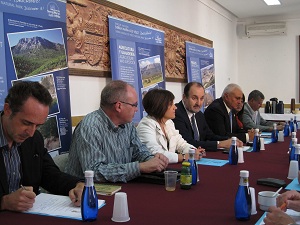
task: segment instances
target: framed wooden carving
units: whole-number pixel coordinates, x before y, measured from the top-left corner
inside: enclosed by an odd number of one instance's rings
[[[160,21],[137,12],[107,1],[93,0],[67,0],[67,29],[68,63],[70,75],[90,76],[111,77],[108,29],[108,15],[161,30],[165,32],[165,69],[166,81],[187,82],[185,58],[185,40],[209,47],[213,47],[213,42],[209,40],[186,31]]]

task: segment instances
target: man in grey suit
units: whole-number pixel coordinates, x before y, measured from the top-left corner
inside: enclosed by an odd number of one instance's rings
[[[262,118],[260,114],[259,109],[261,107],[265,97],[264,97],[263,93],[258,90],[254,90],[249,94],[248,98],[248,102],[244,103],[243,123],[245,128],[246,129],[257,128],[261,131],[272,131],[273,129],[273,125],[274,121],[267,121]],[[278,131],[283,129],[283,124],[279,123],[277,126]]]

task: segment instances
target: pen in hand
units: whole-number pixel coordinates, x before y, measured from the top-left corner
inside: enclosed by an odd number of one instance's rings
[[[285,201],[280,207],[281,210],[285,210],[284,209],[287,205]]]
[[[22,189],[27,191],[26,187],[25,187],[22,185],[20,185]]]

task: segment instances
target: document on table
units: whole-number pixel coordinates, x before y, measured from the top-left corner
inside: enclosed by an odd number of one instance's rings
[[[199,165],[200,165],[218,166],[219,167],[223,166],[229,162],[228,160],[211,159],[209,158],[202,158],[202,159],[195,162]]]
[[[295,211],[290,209],[287,209],[286,213],[290,216],[295,220],[296,224],[300,224],[300,212]],[[255,224],[256,225],[264,225],[263,219],[266,217],[266,211],[262,216]]]
[[[300,191],[300,185],[298,181],[298,178],[294,178],[296,179],[292,179],[294,180],[286,186],[285,189],[288,190],[293,190]]]
[[[69,197],[68,196],[64,196],[42,193],[35,198],[35,202],[32,208],[24,212],[26,213],[43,215],[74,219],[78,220],[82,220],[81,213],[81,208],[79,207],[74,206]],[[99,209],[105,205],[105,201],[103,200],[98,200],[98,209]]]

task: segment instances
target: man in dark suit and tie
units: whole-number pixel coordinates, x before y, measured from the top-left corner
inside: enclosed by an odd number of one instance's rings
[[[196,147],[200,146],[208,151],[215,151],[219,148],[229,148],[231,143],[231,139],[227,139],[230,137],[224,136],[215,135],[208,126],[205,120],[204,114],[200,111],[204,101],[204,89],[201,83],[195,82],[190,82],[185,86],[182,101],[176,104],[177,108],[175,115],[175,119],[173,119],[176,128],[180,133],[185,140]],[[243,145],[239,142],[239,146]]]
[[[253,140],[254,134],[253,130],[249,130],[248,132],[244,130],[239,128],[236,118],[235,114],[242,109],[243,103],[243,93],[241,88],[236,84],[228,84],[225,88],[222,94],[222,97],[214,100],[207,108],[204,113],[207,123],[210,128],[215,134],[220,135],[232,137],[233,135],[245,143]]]

